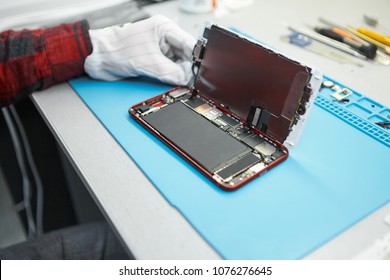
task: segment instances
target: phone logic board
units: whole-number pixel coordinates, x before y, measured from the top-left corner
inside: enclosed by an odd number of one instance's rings
[[[238,185],[261,173],[274,164],[286,158],[288,154],[287,149],[270,139],[259,131],[247,127],[244,121],[231,114],[224,108],[213,103],[199,94],[193,95],[189,88],[177,88],[145,102],[134,106],[130,109],[130,113],[136,116],[144,126],[156,134],[170,146],[209,176],[213,178],[223,189],[233,189]]]

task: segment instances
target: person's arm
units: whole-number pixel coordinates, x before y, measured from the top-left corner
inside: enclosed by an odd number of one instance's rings
[[[191,70],[192,60],[192,50],[195,44],[195,39],[166,17],[160,16],[154,16],[148,19],[134,23],[129,23],[122,26],[113,26],[96,30],[89,30],[89,26],[86,20],[70,24],[63,24],[56,27],[45,29],[14,31],[7,31],[0,33],[0,107],[9,105],[25,97],[31,93],[68,80],[85,72],[92,78],[110,81],[129,77],[148,76],[169,84],[180,85],[187,85],[194,76]]]
[[[17,31],[5,31],[0,33],[0,107],[9,105],[25,97],[34,91],[44,89],[55,84],[63,82],[73,77],[80,75],[84,73],[84,62],[86,58],[92,51],[92,46],[89,34],[89,27],[88,22],[84,20],[70,24],[62,24],[58,26],[46,29],[27,30]]]

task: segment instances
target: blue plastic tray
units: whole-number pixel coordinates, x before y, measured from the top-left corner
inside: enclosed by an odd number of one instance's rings
[[[331,96],[336,90],[329,88],[322,88],[322,89],[316,99],[315,103],[322,108],[333,114],[347,123],[390,148],[390,130],[378,125],[377,122],[390,122],[390,109],[379,103],[351,89],[351,95],[345,98],[346,102],[337,101]],[[345,88],[344,85],[334,82],[334,85],[340,88]],[[333,81],[329,78],[325,77],[324,80]]]
[[[298,259],[303,257],[386,203],[390,201],[389,167],[390,149],[382,142],[366,134],[339,115],[336,109],[324,109],[331,100],[315,102],[320,106],[314,106],[297,146],[290,150],[289,159],[235,192],[224,192],[207,180],[196,170],[130,118],[127,111],[130,106],[167,90],[168,86],[144,79],[132,79],[115,82],[103,82],[82,78],[69,82],[86,104],[172,206],[176,207],[193,226],[224,259]],[[348,104],[340,109],[349,110]],[[357,100],[365,98],[361,94]],[[364,101],[356,103],[364,106]]]

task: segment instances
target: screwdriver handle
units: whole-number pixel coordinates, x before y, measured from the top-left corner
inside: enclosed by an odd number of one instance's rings
[[[357,32],[357,30],[350,26],[348,26],[347,29],[350,32],[356,36],[357,36],[360,38],[365,40],[370,43],[375,45],[381,49],[387,54],[390,55],[390,47],[386,46],[386,45],[379,42],[359,32]]]
[[[371,38],[377,41],[386,45],[390,45],[390,38],[375,32],[371,30],[366,29],[361,27],[360,26],[357,30],[358,32]]]
[[[329,38],[340,42],[344,42],[343,38],[344,37],[329,29],[321,28],[316,27],[315,30],[318,33]]]
[[[330,29],[320,28],[316,27],[315,30],[318,33],[331,39],[344,43],[353,48],[357,50],[366,57],[370,59],[371,59],[375,58],[377,49],[377,48],[374,44],[366,45],[360,44],[360,43],[345,37],[337,33]]]
[[[346,31],[345,31],[342,29],[337,27],[333,27],[331,30],[336,33],[344,37],[345,38],[347,38],[355,41],[358,42],[358,40],[356,38]]]

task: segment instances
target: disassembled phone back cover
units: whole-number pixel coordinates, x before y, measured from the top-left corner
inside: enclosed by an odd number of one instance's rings
[[[234,190],[287,158],[288,154],[287,146],[293,146],[297,141],[306,118],[322,82],[322,74],[317,70],[306,66],[252,40],[216,25],[206,24],[193,51],[193,70],[196,78],[191,88],[176,88],[133,106],[129,110],[132,117],[201,171],[210,179],[225,190]]]

